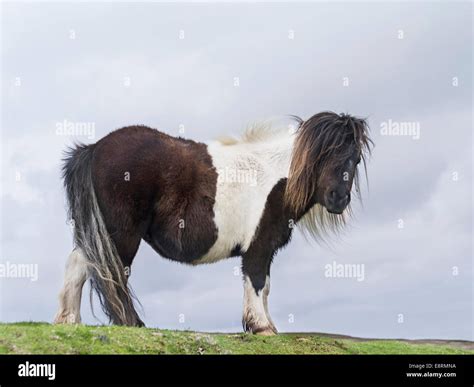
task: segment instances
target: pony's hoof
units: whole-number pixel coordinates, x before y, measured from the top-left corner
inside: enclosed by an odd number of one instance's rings
[[[277,331],[275,327],[268,325],[270,326],[256,327],[248,329],[247,328],[247,332],[258,335],[265,336],[273,336],[277,334]]]
[[[276,327],[272,324],[266,324],[262,325],[260,324],[256,324],[254,321],[248,322],[244,319],[242,321],[244,332],[254,334],[265,336],[273,336],[277,334],[278,333]]]
[[[72,313],[68,314],[60,313],[58,313],[55,318],[53,322],[53,324],[80,324],[81,322],[81,318]]]
[[[273,336],[277,335],[277,331],[276,333],[273,329],[267,328],[269,329],[266,329],[254,332],[256,335],[265,336]]]

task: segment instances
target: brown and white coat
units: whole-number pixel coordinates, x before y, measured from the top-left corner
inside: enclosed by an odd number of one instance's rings
[[[273,335],[277,331],[268,312],[268,296],[270,288],[270,266],[275,253],[289,242],[294,225],[300,225],[316,236],[331,228],[336,228],[344,224],[344,212],[348,211],[353,181],[357,182],[357,164],[371,148],[365,121],[348,115],[322,112],[305,121],[294,117],[296,126],[273,127],[266,122],[249,128],[241,139],[227,138],[205,144],[171,136],[144,126],[133,126],[116,130],[93,145],[79,145],[69,151],[64,168],[64,176],[71,217],[75,223],[75,248],[68,262],[64,286],[60,296],[60,306],[55,322],[80,322],[80,298],[84,281],[89,277],[107,315],[114,324],[143,325],[133,305],[133,295],[127,283],[129,270],[141,241],[146,241],[157,253],[166,258],[192,265],[208,263],[235,256],[241,256],[244,287],[243,327],[248,332]]]

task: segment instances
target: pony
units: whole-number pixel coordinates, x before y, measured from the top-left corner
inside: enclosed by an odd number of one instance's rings
[[[265,336],[278,333],[269,313],[270,267],[277,251],[288,244],[296,225],[319,240],[328,230],[337,231],[344,225],[350,213],[351,191],[359,186],[358,165],[363,160],[366,175],[365,160],[371,149],[368,125],[364,119],[332,112],[321,112],[305,120],[293,115],[294,126],[276,128],[266,122],[250,126],[241,138],[227,137],[204,144],[179,137],[174,137],[145,126],[128,126],[112,132],[91,145],[78,144],[68,150],[64,159],[63,176],[69,208],[69,216],[74,225],[74,248],[68,260],[55,323],[80,323],[81,288],[89,277],[92,290],[97,293],[103,310],[112,324],[132,326],[145,326],[134,306],[136,298],[128,283],[132,263],[142,240],[146,241],[161,257],[191,265],[207,264],[231,257],[242,257],[244,300],[242,323],[244,331]]]

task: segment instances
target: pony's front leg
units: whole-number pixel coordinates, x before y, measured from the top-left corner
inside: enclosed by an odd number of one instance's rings
[[[269,315],[267,302],[270,288],[270,280],[269,271],[270,261],[244,255],[242,268],[243,270],[244,292],[244,302],[242,323],[245,331],[248,332],[263,335],[275,335],[277,331]]]

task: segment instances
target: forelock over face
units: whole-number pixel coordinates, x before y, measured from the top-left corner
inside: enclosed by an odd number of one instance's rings
[[[368,136],[368,127],[364,120],[344,114],[339,115],[332,112],[321,112],[302,123],[298,131],[287,190],[293,198],[297,207],[301,208],[312,200],[324,206],[331,212],[339,214],[347,207],[350,201],[350,194],[354,179],[357,185],[357,166],[359,161],[365,159],[365,154],[370,152],[370,146],[371,142]]]
[[[319,169],[316,193],[317,202],[324,206],[331,213],[340,214],[349,206],[351,199],[351,193],[354,181],[358,189],[358,178],[357,167],[361,160],[365,157],[364,153],[370,150],[366,124],[364,120],[359,119],[346,115],[328,115],[326,118],[328,123],[323,128],[323,134],[325,137],[323,142],[319,164],[316,168]]]

